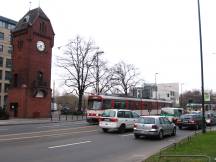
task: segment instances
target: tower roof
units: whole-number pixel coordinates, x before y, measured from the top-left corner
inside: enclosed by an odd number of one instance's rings
[[[48,17],[46,15],[39,6],[38,8],[33,9],[28,11],[19,21],[16,26],[16,28],[12,31],[15,32],[21,30],[23,30],[27,28],[27,27],[32,25],[37,18],[40,17],[48,21],[50,21]]]

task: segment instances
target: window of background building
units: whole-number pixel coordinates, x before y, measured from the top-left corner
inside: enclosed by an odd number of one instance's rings
[[[4,40],[4,33],[0,32],[0,40]]]
[[[11,68],[12,66],[12,60],[10,59],[6,59],[6,66],[7,68]]]
[[[7,102],[8,95],[5,95],[4,98],[4,106],[6,106]]]
[[[0,80],[2,80],[2,70],[0,70]],[[0,89],[0,91],[1,91],[1,90]]]
[[[9,24],[8,25],[8,29],[10,29],[10,30],[15,28],[15,25]]]
[[[7,93],[9,88],[10,84],[5,84],[4,91],[5,92]]]
[[[1,21],[0,22],[0,27],[5,28],[6,24],[5,26],[5,22]]]
[[[5,71],[5,80],[11,80],[12,76],[11,75],[11,71]]]
[[[12,54],[13,49],[11,45],[9,45],[8,48],[8,53],[11,54]]]
[[[3,57],[0,57],[0,67],[4,66],[3,65]]]
[[[0,52],[3,52],[3,45],[0,44]]]

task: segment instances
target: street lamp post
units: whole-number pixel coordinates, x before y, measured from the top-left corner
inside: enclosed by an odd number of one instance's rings
[[[182,88],[183,90],[182,85],[183,87],[184,83],[181,83],[181,99],[180,97],[181,103],[180,101],[180,106],[181,108],[183,104],[182,99],[183,99],[182,94]]]
[[[96,52],[96,94],[99,95],[99,54],[103,54],[105,52],[101,51],[97,51],[99,52]]]
[[[158,113],[158,100],[157,102],[158,97],[157,96],[158,96],[157,92],[158,94],[157,81],[157,74],[159,73],[155,73],[155,82],[156,94],[156,103],[157,115]]]
[[[204,133],[206,132],[205,119],[205,114],[204,99],[204,75],[203,70],[204,72],[203,67],[203,59],[202,44],[202,36],[201,23],[200,8],[200,2],[201,1],[197,0],[198,10],[198,16],[199,26],[199,30],[200,46],[200,52],[201,68],[201,82],[202,86],[201,84],[202,94],[202,132]]]

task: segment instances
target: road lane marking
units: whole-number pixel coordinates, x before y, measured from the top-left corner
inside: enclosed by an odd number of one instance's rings
[[[45,126],[36,127],[39,129],[42,128],[46,128],[57,127],[61,127],[59,126],[63,127],[67,127],[64,125],[58,125],[60,124],[57,125]]]
[[[134,134],[132,133],[128,134],[122,135],[119,135],[123,137],[129,136],[132,136]]]
[[[8,130],[10,129],[0,129],[0,131],[3,131]]]
[[[82,141],[84,142],[74,143],[70,144],[60,145],[48,147],[50,149],[60,148],[63,147],[71,146],[83,144],[93,142],[91,141]]]
[[[81,129],[95,127],[93,126],[85,126],[81,127],[71,128],[59,129],[55,129],[44,131],[31,132],[27,133],[18,133],[14,134],[0,135],[0,139],[2,137],[12,136],[21,135],[28,135],[35,134],[44,133],[48,133],[60,131],[65,131],[77,129]]]
[[[89,131],[85,131],[73,132],[64,133],[56,134],[40,135],[36,136],[22,137],[9,138],[5,139],[0,139],[0,141],[4,141],[19,140],[28,139],[37,138],[48,137],[57,136],[61,136],[71,134],[86,133],[92,132],[96,132],[98,130],[93,130]]]

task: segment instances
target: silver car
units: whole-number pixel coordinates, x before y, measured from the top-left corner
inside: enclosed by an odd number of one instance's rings
[[[136,139],[140,137],[141,136],[155,136],[159,138],[160,139],[164,139],[162,138],[166,135],[171,135],[175,136],[176,134],[176,128],[175,124],[169,121],[167,117],[157,116],[141,116],[138,120],[134,125],[134,136]]]

